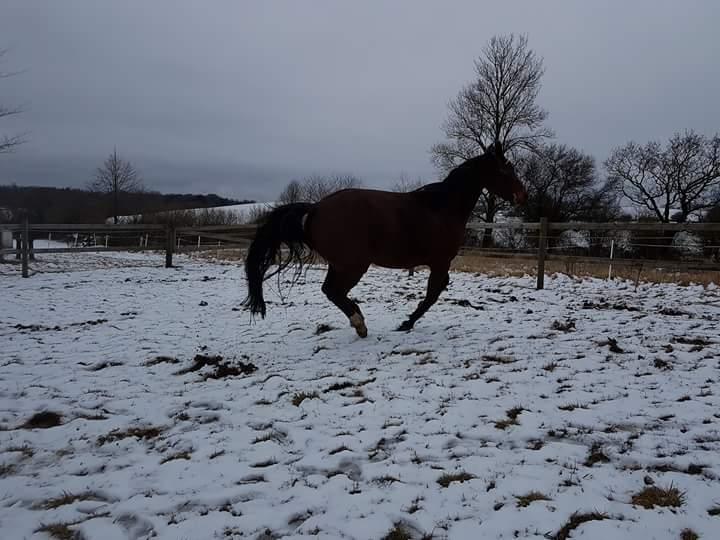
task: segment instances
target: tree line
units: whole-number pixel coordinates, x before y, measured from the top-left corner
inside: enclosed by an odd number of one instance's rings
[[[111,194],[83,189],[2,185],[0,189],[0,223],[18,223],[22,218],[23,213],[27,212],[30,221],[34,223],[102,223],[113,214],[112,207],[114,198]],[[132,215],[194,208],[215,207],[254,201],[237,201],[212,194],[207,195],[189,194],[163,194],[151,191],[144,190],[136,192],[121,192],[118,197],[120,211]]]
[[[636,219],[661,222],[699,220],[720,221],[720,134],[709,137],[690,130],[676,133],[664,144],[657,141],[640,144],[632,141],[614,149],[604,163],[605,177],[601,178],[595,158],[579,149],[552,141],[556,134],[546,125],[548,114],[537,102],[544,73],[543,59],[530,49],[527,36],[510,35],[492,37],[474,63],[474,78],[448,103],[448,115],[442,127],[446,140],[431,147],[431,159],[440,174],[445,174],[462,162],[483,152],[498,141],[515,163],[519,175],[528,190],[528,203],[517,210],[487,192],[483,193],[474,212],[474,220],[493,222],[501,214],[518,216],[528,221],[538,221],[542,216],[551,221],[611,221]],[[279,202],[314,201],[336,190],[360,185],[360,181],[352,176],[307,178],[292,181],[279,197]],[[422,185],[402,177],[393,189],[397,191],[409,191]]]

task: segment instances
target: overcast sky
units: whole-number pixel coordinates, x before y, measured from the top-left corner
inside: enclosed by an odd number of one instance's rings
[[[272,200],[290,179],[313,173],[351,172],[373,187],[388,187],[403,173],[430,181],[438,176],[428,159],[431,145],[442,140],[441,125],[447,113],[447,102],[473,77],[473,61],[493,34],[527,33],[530,46],[544,59],[546,70],[539,102],[549,111],[548,125],[555,130],[559,141],[581,148],[602,161],[613,147],[630,140],[666,139],[676,131],[691,128],[710,135],[720,129],[720,1],[529,1],[525,2],[437,1],[135,1],[3,0],[0,9],[0,48],[10,49],[0,70],[23,70],[18,76],[0,80],[0,104],[26,106],[23,115],[0,121],[0,133],[28,132],[28,141],[11,156],[0,156],[0,184],[82,186],[113,147],[138,166],[149,188],[170,192],[213,192],[234,197]]]

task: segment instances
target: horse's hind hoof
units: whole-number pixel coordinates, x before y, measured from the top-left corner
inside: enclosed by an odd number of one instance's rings
[[[355,329],[359,337],[364,338],[368,336],[368,331],[363,319],[362,315],[357,313],[350,317],[350,322],[351,326]]]
[[[404,321],[396,330],[397,331],[403,331],[407,332],[413,329],[413,324],[408,321]]]

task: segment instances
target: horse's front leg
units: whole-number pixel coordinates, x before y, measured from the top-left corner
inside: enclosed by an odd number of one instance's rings
[[[448,266],[441,269],[431,268],[431,273],[428,282],[426,297],[421,301],[415,311],[398,327],[397,331],[408,331],[412,329],[415,323],[437,300],[442,291],[447,287],[449,281]]]

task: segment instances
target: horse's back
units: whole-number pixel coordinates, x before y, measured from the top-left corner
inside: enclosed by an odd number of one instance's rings
[[[396,268],[404,268],[431,263],[432,257],[452,257],[452,239],[448,238],[448,226],[438,214],[413,193],[401,193],[364,189],[346,189],[328,196],[315,206],[309,227],[310,240],[315,250],[331,264],[339,266],[359,266],[373,264]]]

